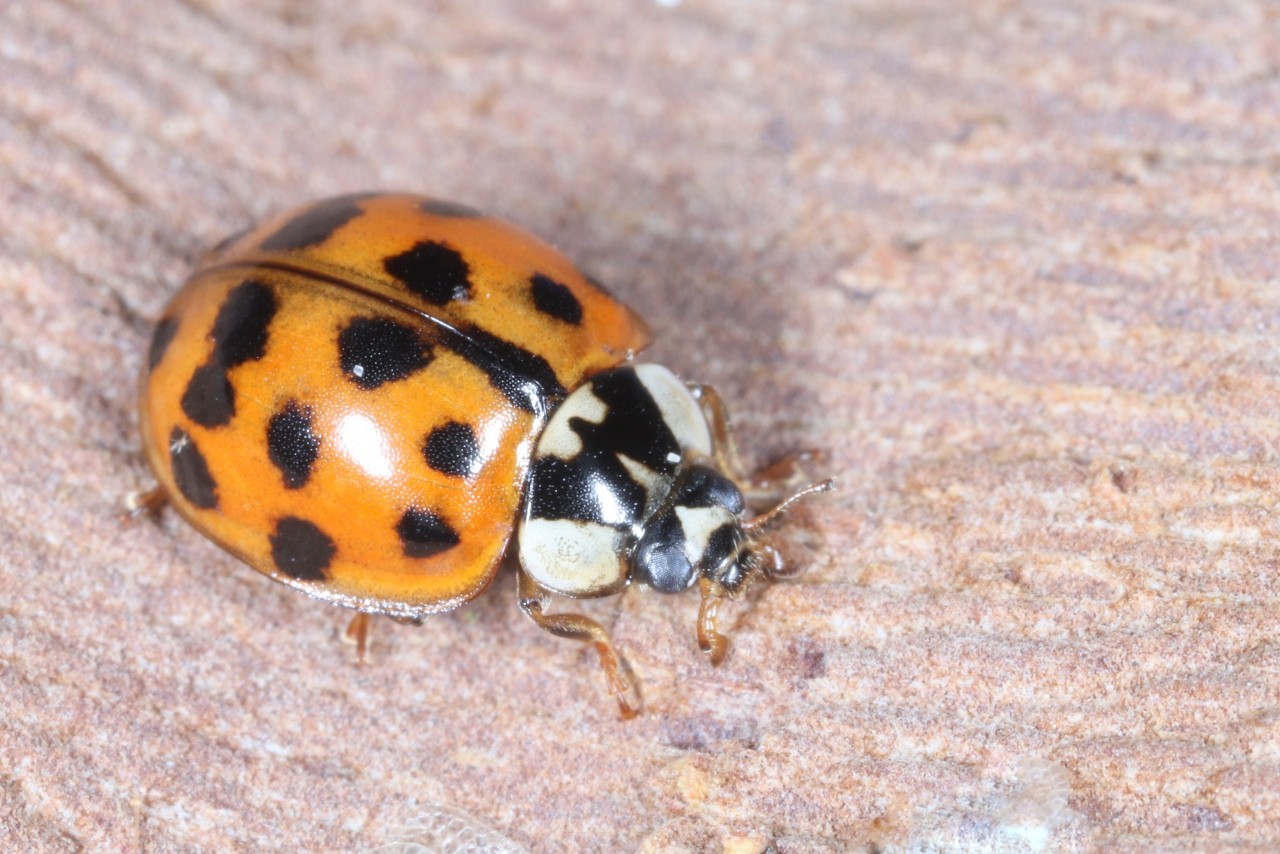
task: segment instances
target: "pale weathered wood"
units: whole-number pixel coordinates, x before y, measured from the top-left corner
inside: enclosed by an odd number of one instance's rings
[[[733,851],[952,850],[1187,850],[1280,848],[1280,530],[1273,513],[1280,488],[1280,247],[1277,239],[1280,27],[1269,3],[741,2],[144,2],[8,2],[0,4],[0,842],[4,850],[351,850],[385,843],[428,802],[467,812],[531,851]],[[546,636],[518,615],[511,573],[471,607],[418,628],[375,624],[371,666],[359,668],[338,638],[347,617],[255,576],[173,518],[123,528],[115,517],[124,494],[149,485],[136,440],[134,386],[151,320],[204,246],[259,216],[316,195],[383,186],[452,197],[509,216],[556,242],[648,315],[661,336],[652,356],[724,393],[751,463],[801,447],[825,448],[842,490],[795,514],[783,547],[806,572],[729,610],[734,647],[723,668],[712,671],[695,650],[696,595],[669,600],[637,591],[587,610],[612,626],[645,686],[648,713],[620,723],[589,652]]]

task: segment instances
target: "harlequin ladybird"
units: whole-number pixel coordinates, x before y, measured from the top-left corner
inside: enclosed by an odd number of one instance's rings
[[[668,594],[700,585],[699,644],[718,664],[727,646],[716,625],[719,602],[738,593],[753,575],[776,576],[782,563],[764,535],[765,526],[798,497],[829,488],[830,480],[800,490],[765,514],[748,519],[744,490],[768,485],[741,473],[723,406],[711,388],[683,383],[662,366],[629,362],[651,339],[645,322],[548,245],[507,223],[454,203],[408,195],[370,194],[332,198],[283,215],[211,249],[160,318],[151,341],[141,393],[141,425],[146,455],[159,484],[141,503],[152,508],[167,500],[200,532],[262,573],[320,599],[358,610],[350,632],[362,646],[369,613],[411,621],[461,606],[488,586],[515,531],[520,607],[545,631],[593,643],[624,715],[640,705],[635,682],[604,628],[584,615],[545,613],[548,594],[585,598],[615,594],[634,581]],[[788,463],[766,474],[788,474]]]

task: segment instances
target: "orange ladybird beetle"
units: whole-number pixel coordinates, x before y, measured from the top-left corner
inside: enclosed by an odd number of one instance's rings
[[[627,717],[640,708],[636,682],[602,625],[581,614],[546,614],[549,593],[578,599],[611,595],[636,582],[669,594],[698,584],[702,598],[696,638],[715,664],[728,648],[717,628],[717,608],[755,576],[777,577],[783,565],[765,527],[799,497],[830,488],[830,480],[799,490],[761,515],[751,517],[743,494],[774,492],[796,474],[797,455],[751,478],[743,473],[731,440],[725,408],[712,388],[684,383],[662,366],[629,361],[651,339],[646,323],[554,249],[517,227],[458,204],[404,194],[339,196],[287,213],[212,249],[164,312],[152,337],[141,392],[141,426],[146,455],[159,484],[138,503],[151,510],[168,500],[197,530],[262,573],[319,599],[358,610],[348,634],[363,648],[370,613],[411,622],[458,607],[485,590],[515,531],[520,608],[545,631],[594,643],[613,694]]]

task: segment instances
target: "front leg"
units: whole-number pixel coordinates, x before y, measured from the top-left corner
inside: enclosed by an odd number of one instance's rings
[[[803,465],[819,457],[819,452],[812,450],[804,450],[790,454],[764,468],[752,473],[747,473],[738,453],[726,405],[714,387],[697,383],[685,383],[699,403],[712,435],[713,454],[716,464],[723,473],[738,484],[747,499],[753,504],[766,502],[793,487],[803,478]]]
[[[518,597],[521,610],[541,628],[557,636],[589,642],[594,645],[611,693],[617,701],[624,719],[634,718],[643,706],[637,683],[626,660],[615,648],[606,629],[593,619],[581,614],[546,614],[544,610],[548,593],[521,568],[518,572]]]
[[[713,386],[687,381],[686,386],[698,402],[711,433],[713,454],[715,461],[721,472],[740,485],[748,485],[750,481],[737,450],[726,405]]]
[[[702,599],[697,622],[697,637],[700,649],[708,654],[712,666],[720,666],[728,650],[729,642],[728,638],[719,632],[719,608],[726,597],[726,592],[721,584],[714,580],[704,576],[698,582]]]

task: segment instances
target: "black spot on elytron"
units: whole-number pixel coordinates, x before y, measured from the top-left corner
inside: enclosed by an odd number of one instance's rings
[[[568,287],[538,272],[531,278],[531,291],[535,307],[539,312],[573,325],[581,324],[583,313],[582,306],[578,299]]]
[[[254,280],[247,280],[230,291],[219,311],[209,335],[214,344],[209,360],[194,372],[184,392],[181,403],[184,413],[201,426],[212,428],[228,424],[235,415],[235,392],[227,374],[228,369],[249,361],[261,359],[265,353],[269,328],[277,309],[276,297],[269,286]]]
[[[320,449],[320,438],[312,431],[312,409],[299,404],[296,400],[289,400],[283,408],[272,416],[267,426],[267,443],[269,458],[282,473],[284,486],[289,489],[301,488],[309,478]]]
[[[367,198],[367,193],[337,197],[316,203],[288,221],[278,230],[261,242],[261,249],[272,251],[285,251],[301,249],[323,243],[337,230],[363,213],[356,203],[360,198]]]
[[[485,216],[481,211],[466,205],[442,199],[426,199],[419,204],[419,208],[424,212],[435,216],[455,218],[473,218]]]
[[[373,389],[387,382],[402,379],[427,366],[433,357],[432,347],[415,328],[384,317],[358,317],[350,322],[338,335],[339,360],[342,370],[351,381],[366,389]]]
[[[459,252],[445,244],[433,241],[423,241],[401,254],[387,258],[384,262],[384,269],[407,288],[431,304],[442,307],[450,302],[469,298],[471,289],[469,277],[470,268]]]
[[[449,348],[485,373],[493,386],[514,405],[528,412],[540,414],[545,413],[553,402],[563,398],[566,391],[545,359],[512,343],[499,338],[477,327],[458,326],[458,336],[451,336],[443,341]]]
[[[217,485],[209,470],[207,462],[190,436],[179,427],[174,427],[169,438],[170,462],[175,483],[186,500],[196,507],[203,509],[213,509],[218,505]]]
[[[432,430],[424,443],[423,450],[427,463],[432,469],[451,476],[466,477],[475,474],[479,469],[481,464],[479,443],[471,426],[460,422],[450,422]]]
[[[246,362],[261,359],[265,352],[269,328],[277,309],[277,301],[270,286],[254,280],[246,280],[231,291],[219,311],[210,335],[216,346],[211,361],[220,363],[223,367],[230,368]]]
[[[401,540],[405,557],[414,558],[428,558],[439,554],[457,545],[460,541],[459,535],[443,518],[431,511],[411,506],[404,514],[396,526],[396,530]]]
[[[226,369],[220,364],[213,362],[198,367],[188,383],[180,402],[183,412],[194,422],[206,428],[222,427],[230,422],[235,412],[235,390],[228,378]]]
[[[176,333],[178,326],[178,319],[174,317],[167,317],[160,320],[155,326],[148,353],[148,362],[149,370],[154,370],[164,356]]]
[[[336,545],[321,529],[312,523],[296,517],[285,517],[277,523],[275,532],[270,537],[273,562],[280,571],[291,578],[307,581],[323,581],[326,577],[326,571],[336,553]]]

